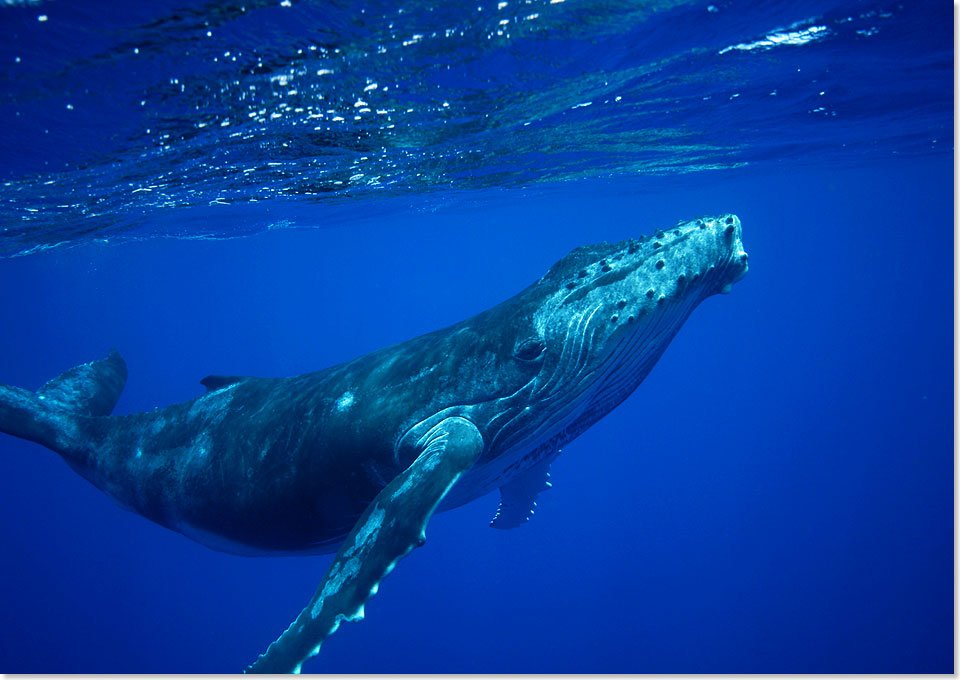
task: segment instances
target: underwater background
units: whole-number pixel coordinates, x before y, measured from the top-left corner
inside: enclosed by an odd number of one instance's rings
[[[952,673],[954,669],[953,457],[953,12],[944,2],[515,0],[459,2],[170,1],[140,2],[0,0],[0,382],[33,389],[68,368],[119,349],[130,369],[117,414],[146,410],[199,396],[206,374],[289,375],[312,371],[466,318],[517,293],[576,245],[635,237],[703,214],[739,214],[751,271],[729,294],[704,301],[633,396],[562,451],[533,519],[519,530],[491,531],[497,493],[432,518],[425,545],[405,558],[368,604],[364,622],[340,627],[304,672],[525,673]],[[0,438],[0,671],[14,673],[238,673],[284,630],[311,597],[332,556],[253,558],[218,553],[126,512],[38,445]]]

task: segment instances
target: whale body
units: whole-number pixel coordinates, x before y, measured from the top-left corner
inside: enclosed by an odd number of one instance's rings
[[[208,376],[201,381],[207,392],[193,400],[144,413],[110,416],[126,381],[126,367],[118,352],[69,370],[35,391],[0,384],[0,431],[39,443],[57,452],[75,470],[126,508],[213,548],[243,554],[337,553],[313,598],[287,630],[247,670],[259,672],[297,672],[342,621],[362,619],[364,604],[402,557],[425,540],[425,527],[435,510],[453,508],[500,488],[501,502],[491,526],[507,530],[529,521],[538,494],[549,486],[549,465],[563,447],[625,399],[644,379],[693,309],[708,296],[726,291],[748,272],[739,219],[733,215],[698,218],[642,238],[578,247],[555,264],[543,277],[509,300],[461,322],[317,372],[291,377]]]

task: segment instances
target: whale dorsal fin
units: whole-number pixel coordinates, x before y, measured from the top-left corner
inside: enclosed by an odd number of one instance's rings
[[[239,382],[243,380],[245,376],[243,376],[208,375],[199,382],[206,387],[208,393]]]
[[[549,474],[550,465],[557,454],[555,453],[514,478],[507,484],[500,488],[501,500],[497,512],[489,526],[500,529],[508,529],[520,526],[527,522],[535,512],[536,502],[539,493],[550,488]]]

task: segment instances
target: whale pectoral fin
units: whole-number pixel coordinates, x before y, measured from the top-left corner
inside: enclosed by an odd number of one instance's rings
[[[492,528],[503,529],[516,528],[526,523],[535,512],[536,502],[539,493],[551,487],[549,469],[553,460],[560,451],[556,452],[528,470],[515,477],[507,484],[500,488],[501,500],[496,514],[490,524]]]
[[[402,557],[425,542],[425,528],[436,507],[462,474],[472,466],[483,450],[482,436],[474,425],[460,416],[442,420],[419,441],[421,452],[414,462],[379,493],[347,536],[312,600],[291,625],[245,672],[282,673],[298,672],[304,661],[317,654],[323,641],[337,629],[343,620],[357,621],[363,618],[365,602],[376,593],[381,581]]]

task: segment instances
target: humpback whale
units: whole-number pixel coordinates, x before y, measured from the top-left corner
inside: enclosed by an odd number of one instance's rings
[[[211,375],[200,381],[207,391],[193,400],[142,413],[111,415],[127,379],[126,363],[114,349],[103,359],[69,369],[35,391],[0,384],[0,431],[38,443],[58,453],[72,468],[127,509],[216,549],[242,554],[337,553],[311,600],[286,630],[246,670],[253,672],[298,672],[342,622],[363,619],[365,605],[400,559],[425,541],[425,527],[434,512],[456,507],[499,488],[501,501],[491,525],[499,530],[518,527],[529,521],[539,493],[549,486],[549,466],[561,449],[623,401],[642,382],[695,307],[708,296],[729,291],[748,271],[739,220],[734,214],[693,219],[636,239],[578,247],[554,264],[539,280],[508,300],[459,323],[313,373],[283,378]]]

